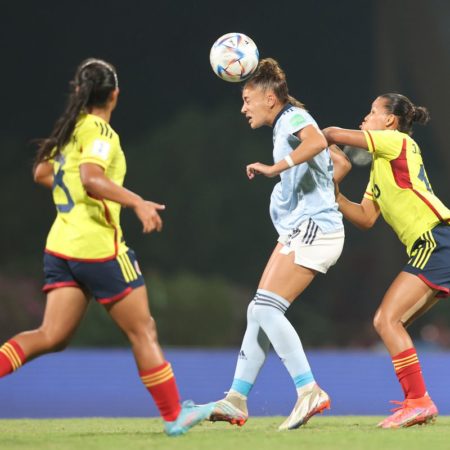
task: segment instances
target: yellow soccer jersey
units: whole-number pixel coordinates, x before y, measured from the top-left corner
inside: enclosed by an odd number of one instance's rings
[[[441,222],[450,222],[450,210],[434,195],[425,171],[419,146],[409,135],[393,130],[364,131],[369,151],[373,154],[373,162],[371,170],[369,183],[364,197],[376,201],[385,220],[394,230],[401,241],[407,248],[408,255],[414,242],[423,234]]]
[[[86,192],[81,182],[79,166],[84,163],[93,163],[102,167],[107,177],[118,185],[122,185],[126,171],[126,162],[118,136],[106,121],[95,115],[83,114],[78,119],[73,133],[70,139],[53,162],[54,181],[53,186],[53,198],[57,211],[57,216],[48,235],[46,246],[46,252],[68,259],[86,261],[102,261],[112,259],[125,252],[127,248],[123,240],[120,224],[120,215],[121,205],[112,201],[95,198]]]

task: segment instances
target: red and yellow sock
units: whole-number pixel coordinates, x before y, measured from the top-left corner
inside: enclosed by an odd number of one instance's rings
[[[415,348],[410,348],[392,357],[392,360],[397,377],[401,385],[405,395],[405,398],[412,399],[416,399],[422,397],[426,394],[426,389],[420,365]]]
[[[166,361],[160,366],[144,371],[140,371],[139,374],[143,383],[151,394],[162,417],[166,421],[174,421],[178,416],[181,409],[179,393],[174,375],[170,364]]]
[[[24,364],[25,360],[25,356],[23,351],[17,342],[11,339],[4,344],[4,345],[0,347],[0,377],[7,375],[14,371],[18,369]]]

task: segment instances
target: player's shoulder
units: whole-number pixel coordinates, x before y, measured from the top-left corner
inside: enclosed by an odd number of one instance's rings
[[[309,112],[302,108],[295,106],[289,106],[283,113],[280,118],[280,122],[281,122],[283,126],[294,129],[299,129],[305,126],[315,122]]]
[[[405,133],[401,132],[397,130],[369,130],[364,132],[376,140],[385,141],[389,141],[393,142],[402,141],[405,139],[411,139],[409,135]]]
[[[77,119],[76,132],[79,136],[91,137],[106,140],[112,140],[118,137],[116,132],[114,130],[106,121],[99,117],[91,114],[84,114]]]

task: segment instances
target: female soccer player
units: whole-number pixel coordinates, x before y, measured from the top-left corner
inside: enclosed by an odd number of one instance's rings
[[[221,420],[243,425],[248,418],[247,397],[264,362],[271,343],[285,365],[297,389],[298,399],[291,414],[279,428],[283,430],[297,428],[308,421],[310,417],[330,407],[330,398],[316,383],[297,332],[285,316],[287,309],[312,281],[318,272],[325,273],[337,261],[343,248],[344,234],[342,218],[336,205],[333,182],[333,166],[326,140],[314,120],[301,103],[289,95],[285,74],[274,59],[261,59],[256,73],[244,86],[242,95],[243,101],[242,111],[253,130],[265,125],[273,127],[274,165],[267,165],[257,162],[246,166],[247,176],[251,181],[257,173],[270,177],[280,176],[281,180],[274,188],[271,198],[270,210],[272,221],[279,235],[278,241],[261,278],[256,294],[247,310],[247,327],[239,354],[233,383],[226,397],[217,402],[210,419],[214,421]]]
[[[144,233],[161,230],[163,224],[158,212],[166,207],[146,200],[122,186],[126,170],[125,157],[120,145],[119,137],[109,124],[112,112],[117,104],[119,89],[116,71],[112,65],[100,59],[87,59],[80,64],[71,83],[72,89],[65,111],[56,123],[50,137],[40,142],[34,170],[35,181],[53,190],[53,199],[58,213],[47,239],[44,260],[46,306],[42,324],[38,329],[18,334],[0,347],[0,378],[21,367],[25,362],[42,354],[61,350],[66,347],[79,324],[88,306],[88,299],[91,295],[104,306],[114,321],[129,339],[142,382],[151,394],[165,423],[165,432],[169,435],[182,434],[209,415],[213,405],[195,407],[191,401],[180,404],[178,391],[171,365],[165,360],[157,339],[155,323],[149,311],[147,293],[134,252],[125,245],[119,221],[121,206],[132,208],[143,226]]]
[[[424,107],[416,106],[404,96],[393,92],[377,97],[360,127],[362,131],[341,129],[334,127],[327,128],[324,133],[329,143],[337,143],[366,149],[373,154],[373,162],[367,189],[360,204],[351,202],[341,193],[336,194],[339,207],[345,218],[360,228],[367,229],[372,227],[381,213],[406,247],[408,258],[407,263],[388,289],[374,317],[374,325],[392,357],[395,372],[404,391],[405,399],[391,416],[379,423],[380,428],[397,428],[426,423],[434,419],[438,411],[427,392],[416,351],[406,328],[412,321],[421,315],[435,303],[437,298],[450,296],[450,211],[433,193],[425,171],[419,146],[410,136],[414,122],[425,124],[429,119],[429,113]]]

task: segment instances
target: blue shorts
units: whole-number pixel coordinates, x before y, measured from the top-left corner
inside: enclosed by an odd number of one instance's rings
[[[119,256],[115,259],[103,262],[86,262],[74,261],[61,258],[48,253],[44,254],[44,266],[45,284],[42,291],[46,292],[61,287],[65,287],[69,286],[78,287],[92,294],[99,303],[106,304],[120,300],[127,295],[134,289],[145,284],[141,273],[133,250],[129,249],[127,252]]]
[[[403,270],[412,274],[416,275],[426,283],[431,288],[439,291],[437,297],[450,297],[450,226],[443,223],[436,226],[431,230],[423,234],[414,244],[412,248],[409,261]]]

